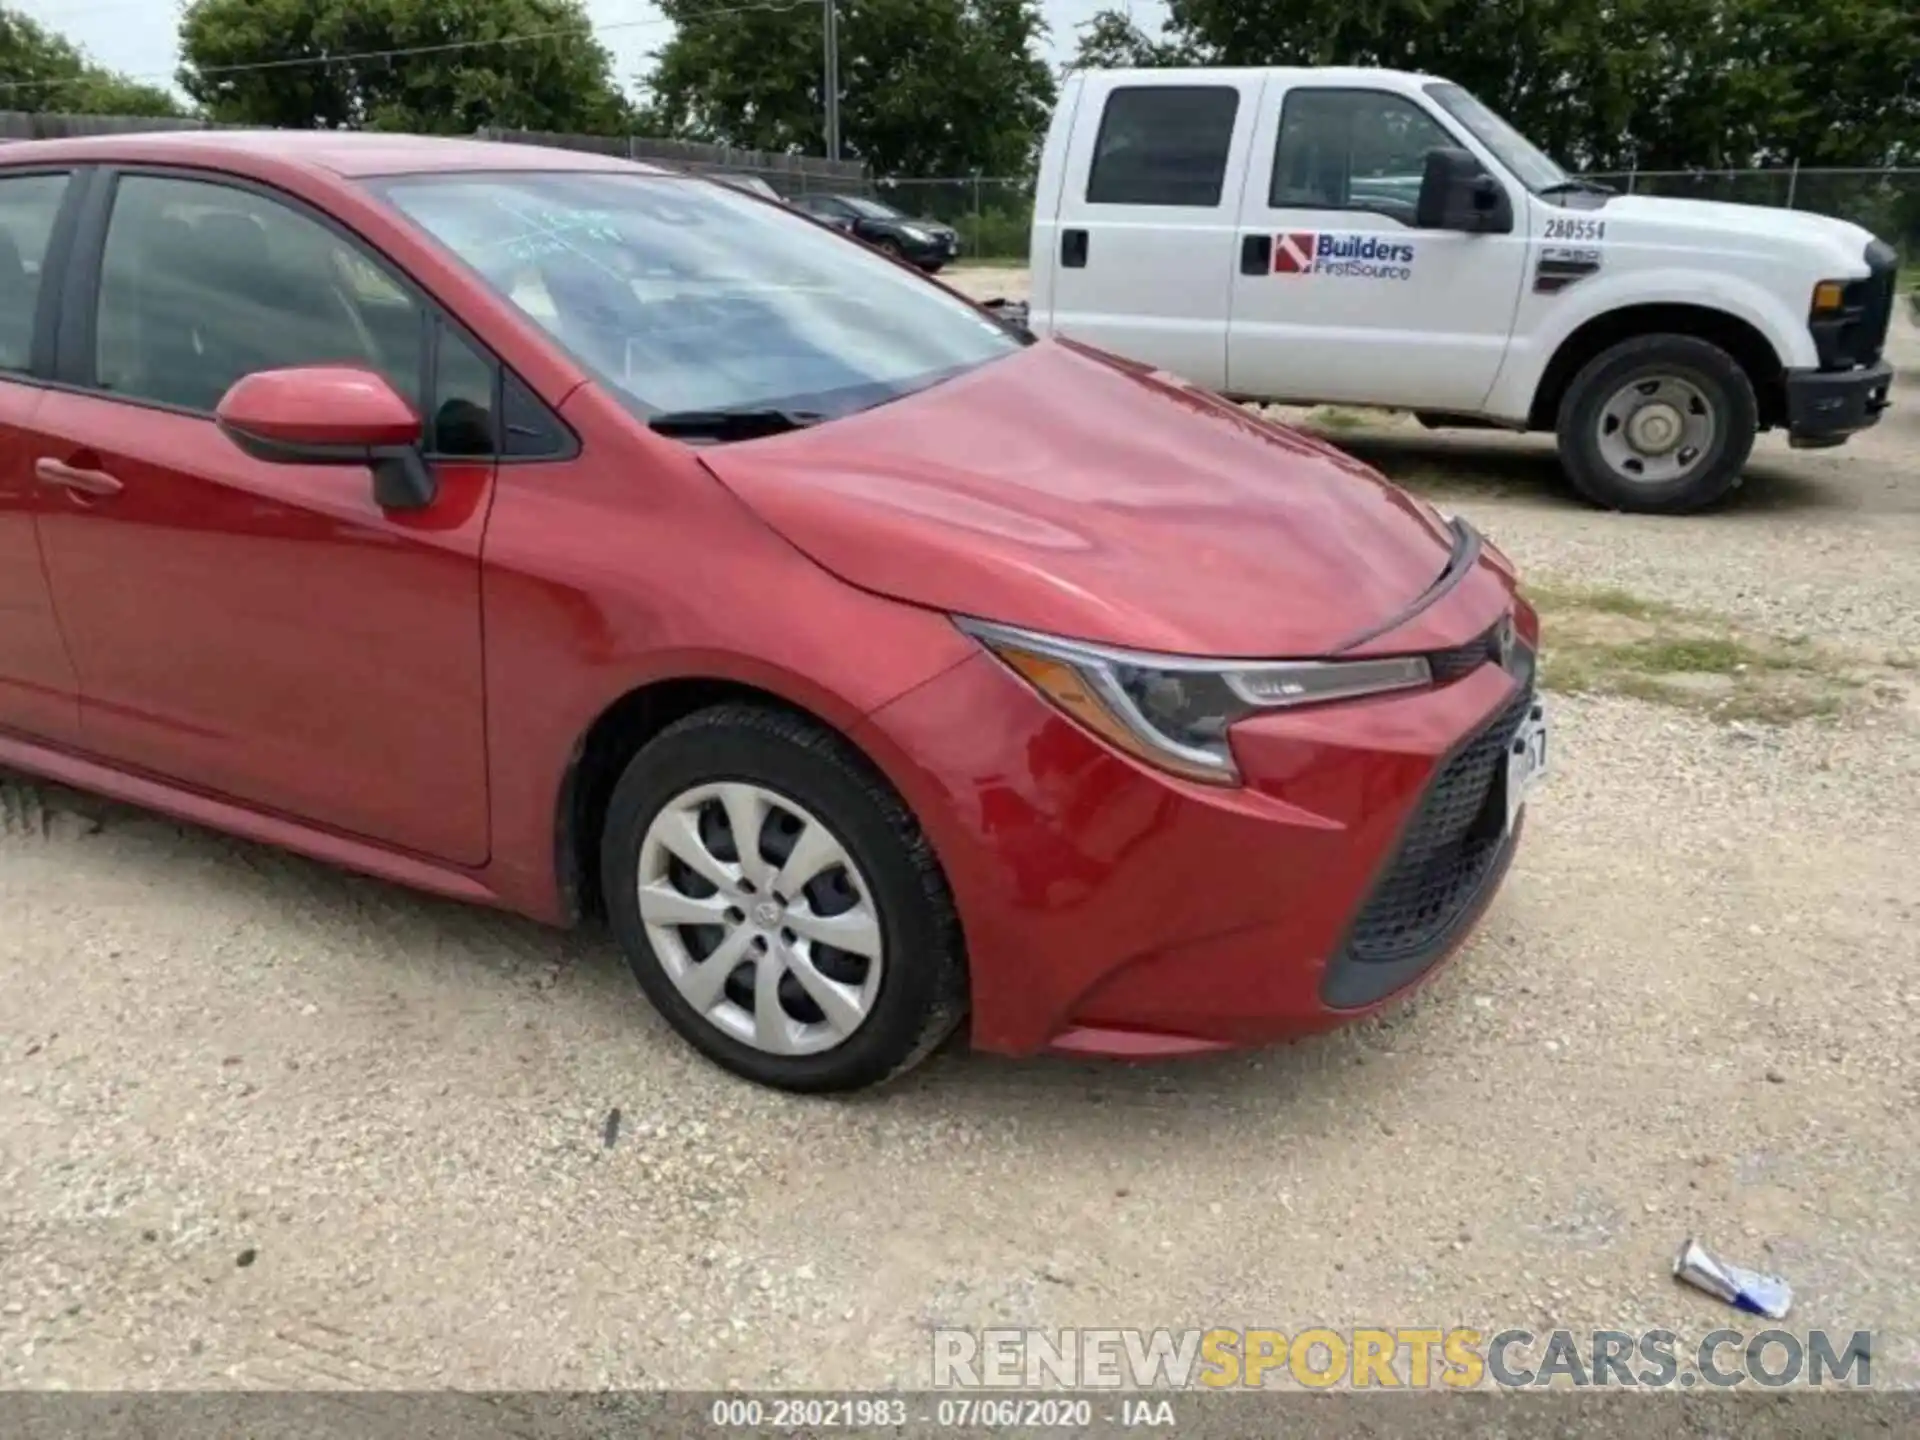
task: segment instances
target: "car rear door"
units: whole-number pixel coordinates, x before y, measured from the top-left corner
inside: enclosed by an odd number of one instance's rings
[[[74,182],[68,170],[0,172],[0,729],[60,743],[77,738],[78,708],[76,678],[54,614],[39,545],[37,515],[43,499],[34,474],[33,420],[45,396],[41,385],[51,368],[53,324],[57,310],[57,283],[49,283],[65,245],[55,241]]]
[[[1083,74],[1067,151],[1053,243],[1050,329],[1217,389],[1227,383],[1227,329],[1240,197],[1263,84],[1257,71]]]
[[[489,852],[480,607],[480,546],[492,490],[497,368],[376,255],[291,197],[198,174],[128,171],[107,175],[78,230],[56,360],[66,388],[46,395],[30,427],[49,506],[40,526],[54,600],[78,670],[85,746],[105,759],[273,812],[452,863],[482,864]],[[262,463],[224,438],[210,412],[242,374],[290,365],[342,362],[373,367],[433,416],[424,437],[439,493],[423,510],[383,511],[364,468]]]
[[[1373,402],[1407,408],[1473,413],[1483,404],[1502,362],[1525,275],[1528,243],[1523,224],[1507,235],[1420,229],[1414,216],[1427,151],[1438,146],[1477,149],[1434,107],[1412,93],[1310,75],[1272,78],[1265,93],[1241,215],[1239,252],[1233,270],[1227,386],[1236,393],[1278,400]],[[1525,215],[1527,196],[1495,165],[1495,182],[1508,187],[1515,215]]]

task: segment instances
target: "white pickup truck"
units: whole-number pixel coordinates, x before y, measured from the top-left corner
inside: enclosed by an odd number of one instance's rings
[[[1346,402],[1415,411],[1425,423],[1554,431],[1571,482],[1594,502],[1628,511],[1679,512],[1707,506],[1734,485],[1758,431],[1783,426],[1796,446],[1830,445],[1875,422],[1888,403],[1892,367],[1881,358],[1893,306],[1895,252],[1856,225],[1804,212],[1623,194],[1573,178],[1465,90],[1437,78],[1376,68],[1082,71],[1065,83],[1038,171],[1029,325],[1171,371],[1235,398],[1280,403]]]

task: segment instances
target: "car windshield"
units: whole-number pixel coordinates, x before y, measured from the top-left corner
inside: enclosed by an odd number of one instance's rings
[[[830,419],[892,400],[1015,352],[1024,340],[962,300],[827,230],[719,185],[684,177],[607,173],[529,172],[398,177],[379,184],[382,195],[542,326],[644,418],[670,412],[777,409]]]
[[[1562,168],[1501,117],[1460,86],[1448,83],[1427,86],[1427,93],[1495,155],[1530,191],[1539,192],[1569,183],[1569,177]]]
[[[896,220],[905,218],[903,213],[881,202],[861,197],[842,197],[845,203],[857,214],[865,218],[880,220]]]

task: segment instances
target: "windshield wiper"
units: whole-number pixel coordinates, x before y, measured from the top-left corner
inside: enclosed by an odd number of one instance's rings
[[[647,423],[655,432],[674,437],[726,441],[748,440],[807,428],[827,418],[820,413],[769,407],[742,407],[666,412],[649,417]]]
[[[1587,193],[1605,195],[1613,195],[1618,193],[1615,188],[1604,183],[1580,178],[1569,178],[1543,187],[1536,193],[1544,197],[1558,194],[1573,193]]]

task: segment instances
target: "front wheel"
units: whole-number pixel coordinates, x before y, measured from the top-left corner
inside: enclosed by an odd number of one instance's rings
[[[1592,502],[1623,511],[1672,514],[1699,510],[1717,501],[1733,487],[1750,453],[1758,427],[1757,404],[1750,380],[1734,358],[1710,342],[1691,336],[1664,334],[1627,339],[1598,355],[1577,374],[1561,401],[1557,429],[1562,464],[1572,485]]]
[[[643,991],[683,1037],[722,1066],[759,1083],[796,1091],[843,1091],[878,1083],[915,1065],[955,1028],[965,1012],[965,967],[960,932],[949,893],[926,840],[897,796],[842,739],[800,716],[755,705],[729,704],[696,713],[667,728],[634,757],[612,796],[602,843],[602,880],[613,930]]]

